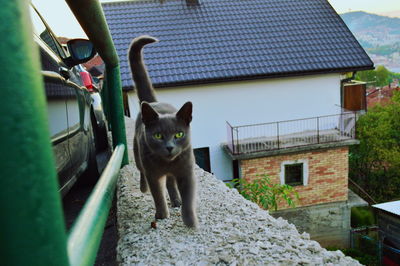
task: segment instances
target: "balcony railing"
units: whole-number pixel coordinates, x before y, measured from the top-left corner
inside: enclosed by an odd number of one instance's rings
[[[227,145],[231,153],[235,155],[274,150],[310,145],[343,141],[355,138],[355,123],[358,116],[358,112],[344,112],[339,114],[323,116],[294,120],[249,125],[233,126],[227,122],[227,137],[228,135]]]

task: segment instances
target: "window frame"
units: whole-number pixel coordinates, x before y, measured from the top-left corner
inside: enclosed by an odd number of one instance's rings
[[[287,165],[291,165],[302,164],[303,171],[302,175],[303,179],[301,184],[297,185],[289,184],[286,185],[295,186],[307,186],[308,184],[309,173],[308,160],[306,159],[301,159],[297,160],[283,161],[281,164],[280,179],[281,185],[282,185],[286,184],[285,180],[286,172],[285,170]]]

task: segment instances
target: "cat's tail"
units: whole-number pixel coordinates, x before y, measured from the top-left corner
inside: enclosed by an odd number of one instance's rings
[[[146,101],[147,102],[157,102],[154,90],[148,73],[144,63],[142,52],[142,49],[145,45],[156,42],[159,40],[147,35],[143,35],[134,39],[131,44],[128,53],[129,64],[130,64],[132,75],[135,85],[138,96],[140,102]]]

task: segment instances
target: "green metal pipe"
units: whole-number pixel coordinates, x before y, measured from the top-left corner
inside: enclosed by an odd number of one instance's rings
[[[96,257],[97,251],[99,247],[113,197],[119,172],[121,165],[125,148],[124,144],[120,144],[116,148],[101,177],[97,183],[79,216],[72,229],[68,239],[68,253],[70,261],[70,265],[93,265]]]
[[[119,61],[106,21],[101,5],[98,0],[66,0],[72,11],[87,35],[94,44],[97,50],[97,51],[104,61],[106,66],[106,77],[105,77],[107,84],[105,93],[103,93],[105,105],[110,118],[114,147],[119,144],[127,144],[126,138],[123,105],[122,90],[120,78]],[[129,162],[127,149],[126,148],[122,165],[128,164]]]
[[[107,81],[104,76],[103,82],[102,89],[100,93],[102,100],[104,112],[108,121],[112,121],[110,120],[109,107],[109,99],[108,94]],[[110,128],[111,130],[111,127]]]
[[[122,104],[123,102],[121,86],[120,75],[120,70],[119,66],[114,67],[110,67],[106,64],[106,74],[109,105],[109,113],[111,120],[112,135],[114,146],[117,142],[118,144],[123,143],[127,148],[126,132],[124,120],[124,113]],[[122,165],[129,165],[127,150],[126,148]]]
[[[29,1],[21,0],[14,1],[0,0],[0,16],[2,20],[0,24],[0,35],[5,37],[0,41],[0,73],[1,77],[0,118],[0,211],[1,215],[0,224],[0,256],[2,265],[68,265],[68,261],[66,245],[66,235],[57,178],[48,128],[47,109],[42,78],[40,71],[40,60],[37,47],[33,41],[28,5]]]

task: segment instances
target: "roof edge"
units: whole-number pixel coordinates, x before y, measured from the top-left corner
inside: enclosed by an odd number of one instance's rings
[[[227,82],[236,81],[243,81],[265,79],[269,79],[289,77],[308,76],[312,75],[325,74],[329,74],[347,72],[354,72],[359,71],[370,70],[374,69],[374,64],[369,66],[361,66],[357,67],[345,68],[326,70],[315,70],[303,72],[284,72],[272,74],[253,75],[239,76],[234,76],[221,78],[207,79],[186,80],[177,82],[153,83],[154,88],[160,88],[179,87],[193,85],[202,85],[207,84]],[[123,86],[125,91],[133,90],[135,88],[132,86]]]

